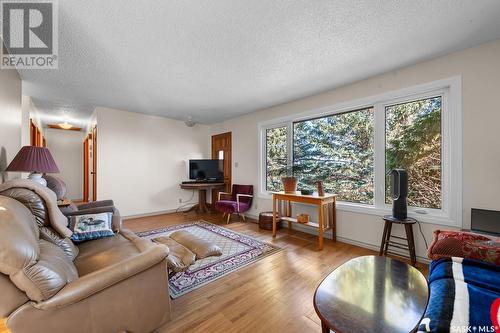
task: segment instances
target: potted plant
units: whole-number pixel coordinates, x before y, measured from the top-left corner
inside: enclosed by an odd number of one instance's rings
[[[287,167],[287,176],[281,178],[285,194],[286,193],[295,193],[297,190],[298,178],[294,176],[293,175],[294,167]]]

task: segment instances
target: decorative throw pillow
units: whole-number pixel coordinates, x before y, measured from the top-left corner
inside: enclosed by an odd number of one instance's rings
[[[108,212],[107,213],[76,215],[69,217],[70,223],[69,228],[74,232],[70,239],[76,242],[81,242],[85,241],[114,236],[114,234],[111,228],[112,222],[112,213]]]
[[[462,242],[460,239],[449,237],[445,237],[447,238],[436,239],[431,245],[428,251],[428,257],[433,260],[435,260],[446,257],[464,257],[462,249]]]
[[[428,257],[433,260],[445,257],[456,257],[467,258],[485,261],[497,264],[500,264],[500,239],[493,237],[488,237],[478,234],[459,231],[446,231],[436,230],[434,233],[434,240],[428,250]]]
[[[465,240],[462,245],[462,250],[465,258],[475,259],[493,263],[493,264],[500,265],[500,242],[493,240],[479,240],[475,241],[469,240]]]

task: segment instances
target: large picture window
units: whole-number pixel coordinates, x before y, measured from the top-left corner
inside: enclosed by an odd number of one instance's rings
[[[442,131],[441,122],[441,114],[442,96],[435,97],[388,106],[385,109],[385,118],[386,122],[385,135],[386,147],[385,151],[386,163],[386,174],[397,168],[405,169],[408,175],[409,183],[408,205],[418,207],[440,209],[442,205],[441,186],[441,167],[442,163],[441,144]],[[390,186],[390,179],[386,178],[386,203],[391,203]]]
[[[343,201],[372,204],[374,195],[374,176],[373,172],[374,162],[373,136],[374,124],[373,108],[369,108],[293,123],[293,174],[299,178],[299,188],[312,190],[316,189],[316,181],[323,181],[326,192],[338,194],[338,199]]]
[[[315,190],[317,181],[322,181],[327,193],[337,194],[340,209],[368,212],[378,215],[390,213],[391,195],[389,172],[396,168],[406,169],[409,179],[409,189],[408,202],[410,215],[420,213],[419,220],[452,225],[461,225],[461,92],[460,79],[454,78],[435,82],[413,88],[343,104],[337,107],[328,108],[279,119],[275,124],[271,121],[259,125],[262,141],[262,184],[259,189],[262,196],[270,192],[282,190],[281,177],[293,175],[299,179],[298,189]]]
[[[286,126],[277,127],[266,129],[266,191],[278,191],[282,190],[281,178],[287,175],[287,166],[288,162],[287,155],[287,141],[288,131]]]

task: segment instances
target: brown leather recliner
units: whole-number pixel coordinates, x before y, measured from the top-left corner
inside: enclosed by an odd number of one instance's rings
[[[123,228],[112,237],[82,243],[77,246],[65,235],[60,235],[61,226],[54,226],[46,209],[55,203],[47,203],[38,194],[45,190],[35,186],[36,191],[22,187],[0,192],[0,318],[7,317],[7,327],[13,332],[116,332],[120,331],[141,332],[151,332],[170,319],[170,301],[165,259],[168,254],[168,248],[139,237]],[[56,199],[52,191],[47,197]],[[4,195],[12,196],[25,199],[19,200]]]
[[[78,205],[70,201],[69,205],[60,207],[61,212],[66,216],[89,214],[96,214],[105,212],[109,212],[113,213],[113,223],[114,227],[121,225],[121,218],[119,210],[114,205],[113,200],[102,200],[79,204]],[[66,198],[67,188],[66,183],[60,178],[56,176],[46,174],[42,177],[47,181],[47,187],[55,193],[58,200],[69,200]]]

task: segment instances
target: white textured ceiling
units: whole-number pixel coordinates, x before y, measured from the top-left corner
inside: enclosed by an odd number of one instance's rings
[[[43,99],[33,98],[32,101],[36,111],[37,116],[44,127],[52,123],[52,125],[67,122],[74,126],[82,128],[86,128],[90,118],[95,108],[94,106],[90,104],[67,102],[48,101]]]
[[[198,122],[211,123],[313,94],[390,70],[484,42],[500,38],[500,0],[348,0],[344,1],[322,0],[213,0],[209,1],[123,0],[59,0],[59,70],[43,70],[21,71],[24,93],[40,99],[63,101],[77,105],[95,105],[183,119],[190,115]]]

